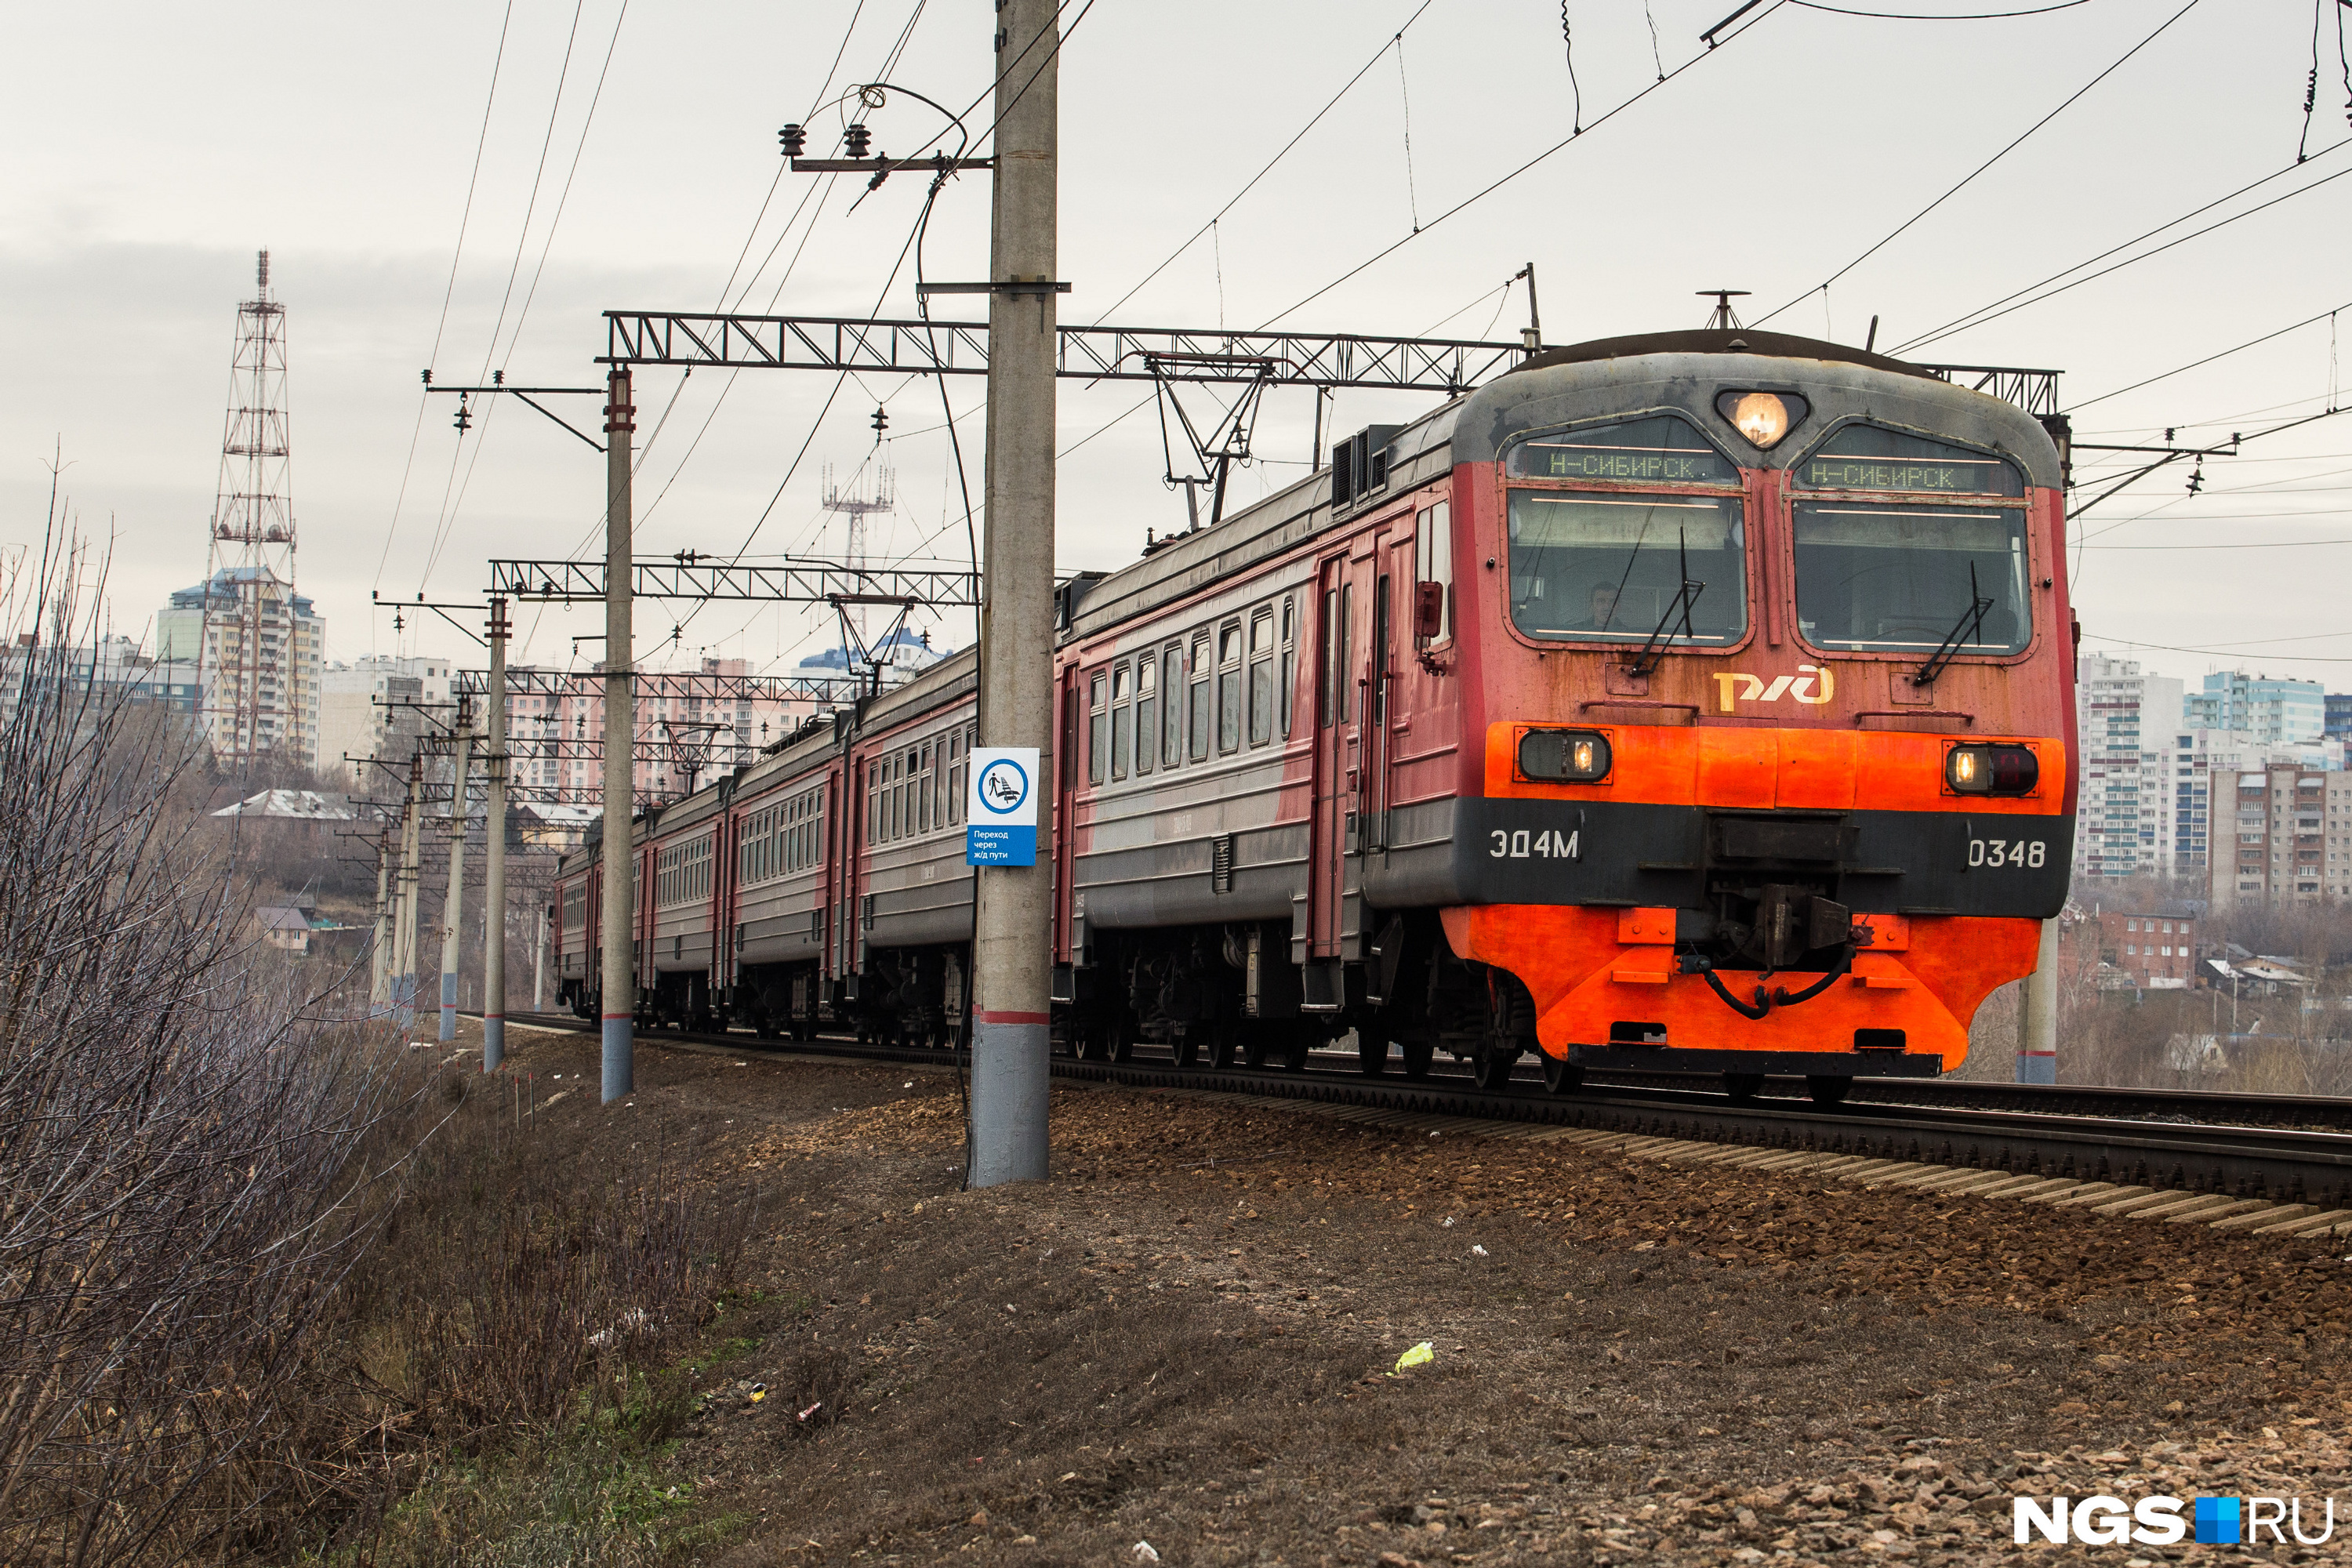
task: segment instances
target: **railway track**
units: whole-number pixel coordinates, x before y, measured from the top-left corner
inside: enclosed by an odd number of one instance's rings
[[[1512,1092],[1479,1091],[1465,1075],[1434,1070],[1423,1080],[1364,1077],[1350,1054],[1330,1053],[1332,1070],[1181,1068],[1168,1060],[1094,1061],[1055,1057],[1055,1078],[1139,1089],[1239,1094],[1269,1100],[1496,1122],[1522,1122],[1627,1136],[1915,1164],[2307,1205],[2315,1211],[2352,1210],[2352,1134],[2300,1124],[2324,1114],[2330,1127],[2345,1126],[2343,1102],[2292,1097],[1947,1083],[1858,1083],[1847,1102],[1831,1108],[1769,1092],[1744,1103],[1682,1083],[1635,1079],[1591,1079],[1577,1094],[1550,1096],[1538,1081],[1515,1083]],[[955,1058],[948,1051],[823,1039],[806,1044],[762,1040],[745,1033],[646,1032],[646,1042],[775,1057],[806,1056],[943,1065]],[[511,1023],[592,1035],[594,1026],[562,1014],[509,1014]],[[2292,1119],[2297,1125],[2179,1118],[2180,1109]]]

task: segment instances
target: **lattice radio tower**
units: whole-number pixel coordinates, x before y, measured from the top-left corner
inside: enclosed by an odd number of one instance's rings
[[[895,476],[892,469],[877,461],[873,497],[867,498],[856,486],[845,491],[835,483],[831,464],[825,466],[822,475],[823,506],[825,510],[845,515],[848,520],[847,546],[844,563],[854,573],[863,572],[869,564],[866,554],[867,516],[876,513],[887,513],[895,510]],[[841,612],[854,635],[850,639],[863,647],[866,630],[865,606],[845,607]],[[854,659],[858,648],[845,646],[845,653]]]
[[[247,759],[291,742],[299,751],[300,711],[294,701],[299,670],[292,608],[297,531],[290,497],[290,443],[286,408],[287,349],[284,306],[270,297],[269,252],[257,252],[257,297],[239,304],[215,508],[210,524],[203,595],[204,621],[197,638],[197,685],[205,705],[206,725],[216,754]],[[205,686],[206,652],[214,658],[214,685]]]

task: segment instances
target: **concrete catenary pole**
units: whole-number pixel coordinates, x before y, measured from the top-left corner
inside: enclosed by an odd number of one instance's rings
[[[505,885],[509,762],[507,734],[506,660],[509,626],[504,597],[489,600],[489,668],[485,761],[487,795],[485,891],[483,913],[483,1069],[495,1071],[503,1058],[506,990],[505,976],[507,908]]]
[[[547,939],[547,921],[543,907],[537,915],[538,934],[533,945],[532,1007],[534,1012],[543,1010],[543,987]]]
[[[1055,457],[1057,228],[1058,30],[1055,0],[1002,0],[997,12],[993,202],[979,721],[981,746],[1051,749],[1055,499]],[[1032,867],[978,867],[973,959],[972,1187],[1047,1177],[1048,1137],[1051,851]]]
[[[395,1024],[404,1030],[415,1022],[419,888],[419,850],[425,758],[421,750],[412,753],[408,795],[403,822],[400,863],[397,877],[399,911],[395,939],[393,984]]]
[[[447,883],[442,911],[443,921],[440,966],[438,1040],[446,1044],[456,1037],[462,929],[465,848],[469,816],[467,802],[472,741],[467,699],[460,697],[454,745],[452,776],[453,796],[446,826],[448,843]]]
[[[378,868],[371,956],[370,1016],[381,1016],[387,1001],[387,983],[390,971],[390,956],[387,946],[391,933],[391,837],[388,825],[383,825],[377,836],[375,846]]]
[[[2060,921],[2052,918],[2042,922],[2036,969],[2024,984],[2023,1017],[2017,1065],[2017,1082],[2054,1084],[2057,1051]]]
[[[632,898],[635,740],[632,672],[633,502],[631,482],[634,424],[631,374],[625,366],[614,366],[609,376],[605,429],[608,438],[605,677],[603,752],[602,1098],[607,1103],[633,1091],[633,1023],[636,998],[633,942],[635,924]]]

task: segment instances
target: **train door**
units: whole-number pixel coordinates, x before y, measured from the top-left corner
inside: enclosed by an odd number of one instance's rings
[[[1083,911],[1075,879],[1075,795],[1077,780],[1077,730],[1081,710],[1079,673],[1074,666],[1063,672],[1058,695],[1059,714],[1054,755],[1055,784],[1051,826],[1055,963],[1076,963],[1085,961],[1078,952],[1078,922]]]
[[[1310,858],[1310,957],[1325,959],[1339,956],[1342,862],[1356,761],[1353,752],[1349,628],[1355,596],[1344,555],[1323,561],[1317,576],[1318,674],[1315,720],[1312,843]]]
[[[865,952],[866,929],[865,889],[870,869],[868,854],[876,805],[873,790],[880,760],[878,754],[854,758],[845,771],[845,832],[836,919],[842,997],[852,1002],[859,999]]]
[[[1393,737],[1402,715],[1398,706],[1401,694],[1395,661],[1399,615],[1409,616],[1414,542],[1409,524],[1403,538],[1384,537],[1370,563],[1374,571],[1364,693],[1368,710],[1365,725],[1365,787],[1363,849],[1384,855],[1388,847],[1392,801]]]
[[[602,867],[600,863],[589,868],[585,874],[580,984],[583,998],[600,997],[602,982]],[[601,1016],[601,1002],[591,1016]]]

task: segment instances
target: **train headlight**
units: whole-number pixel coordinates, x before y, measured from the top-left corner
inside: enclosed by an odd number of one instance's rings
[[[1519,740],[1518,763],[1519,772],[1528,779],[1550,782],[1591,783],[1607,776],[1613,763],[1612,749],[1607,737],[1594,731],[1542,730],[1527,731]]]
[[[1803,398],[1790,394],[1726,391],[1717,398],[1717,411],[1749,442],[1759,449],[1769,449],[1783,439],[1793,426],[1806,416],[1810,406]]]
[[[2024,795],[2037,787],[2039,781],[2039,760],[2030,748],[2014,744],[1958,745],[1946,753],[1946,781],[1956,793],[1990,795]]]

